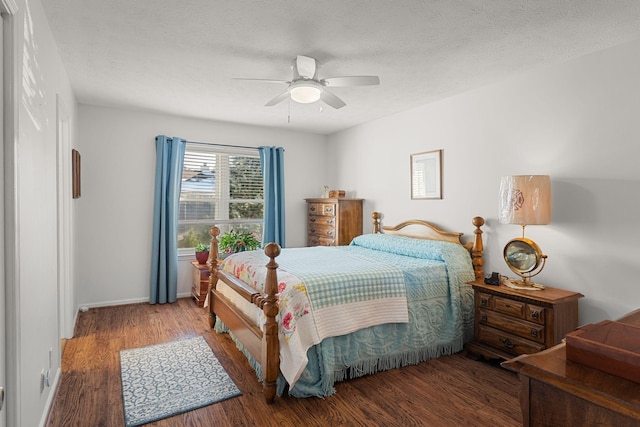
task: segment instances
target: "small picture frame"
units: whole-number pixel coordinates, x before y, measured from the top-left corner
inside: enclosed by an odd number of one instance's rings
[[[72,148],[72,198],[75,199],[79,198],[81,195],[81,157],[80,153],[76,150]]]
[[[411,199],[415,200],[422,199],[442,199],[442,150],[431,151],[413,154],[410,157],[411,183]]]

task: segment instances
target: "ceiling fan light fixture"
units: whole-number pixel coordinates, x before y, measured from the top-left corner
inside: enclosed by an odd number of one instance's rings
[[[268,107],[276,105],[285,100],[289,99],[301,104],[309,104],[320,101],[335,109],[339,109],[346,106],[345,102],[325,87],[335,87],[379,85],[380,81],[378,76],[347,76],[333,77],[325,79],[318,79],[318,73],[317,62],[314,58],[298,55],[292,64],[293,76],[291,81],[265,79],[240,79],[243,80],[251,80],[264,82],[281,83],[287,84],[288,88],[272,99],[264,105]]]
[[[300,103],[306,104],[315,102],[321,99],[321,89],[311,84],[299,84],[301,85],[296,85],[290,89],[290,96],[293,101]]]

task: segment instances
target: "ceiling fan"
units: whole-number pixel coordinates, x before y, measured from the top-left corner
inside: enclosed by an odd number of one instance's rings
[[[275,97],[265,104],[265,106],[273,106],[290,97],[293,100],[300,103],[312,103],[319,100],[336,109],[346,106],[345,102],[328,90],[327,87],[335,87],[379,85],[379,76],[347,76],[319,79],[317,62],[314,58],[298,55],[294,61],[292,66],[293,72],[293,77],[291,81],[282,80],[237,78],[237,80],[244,80],[257,81],[271,83],[281,83],[289,85],[287,90]]]

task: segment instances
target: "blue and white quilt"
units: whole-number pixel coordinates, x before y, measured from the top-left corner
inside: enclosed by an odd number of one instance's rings
[[[414,239],[395,235],[371,234],[357,237],[350,246],[283,249],[278,259],[279,325],[281,370],[283,377],[280,386],[286,381],[290,394],[298,397],[331,395],[335,381],[421,361],[460,350],[468,337],[473,317],[473,300],[470,288],[466,283],[474,278],[469,252],[461,246],[453,243]],[[260,250],[234,255],[226,259],[221,268],[263,292],[267,258]],[[223,331],[225,326],[221,325],[215,329]]]

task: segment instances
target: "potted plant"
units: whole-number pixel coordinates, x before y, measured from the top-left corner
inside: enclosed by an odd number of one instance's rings
[[[195,254],[196,258],[200,265],[201,264],[206,264],[209,257],[209,254],[210,246],[202,243],[200,242],[195,248]]]
[[[236,253],[244,251],[255,250],[261,247],[262,244],[257,234],[248,232],[238,232],[231,229],[231,230],[222,234],[219,240],[219,251],[225,256],[232,253]]]

